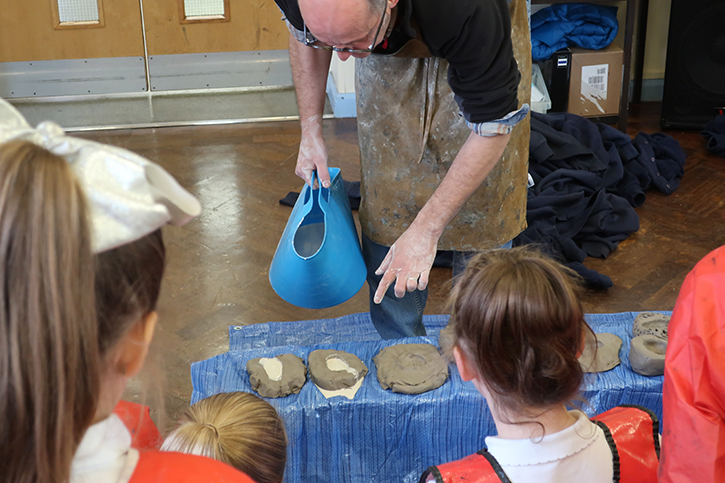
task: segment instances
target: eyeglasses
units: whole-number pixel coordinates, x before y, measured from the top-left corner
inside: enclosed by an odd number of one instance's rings
[[[381,19],[372,42],[368,49],[364,49],[342,48],[325,44],[316,39],[306,28],[306,24],[303,23],[304,43],[306,46],[318,49],[346,53],[371,53],[375,48],[379,34],[383,24],[387,10],[387,6],[383,11]]]

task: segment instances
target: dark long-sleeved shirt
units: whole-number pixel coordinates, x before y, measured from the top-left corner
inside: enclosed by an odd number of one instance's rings
[[[507,0],[400,0],[396,21],[388,40],[377,47],[374,54],[392,55],[417,34],[412,22],[418,25],[422,38],[432,55],[445,59],[449,64],[448,81],[463,114],[469,123],[482,123],[500,119],[518,108],[517,91],[520,76],[514,56],[510,35],[511,25]],[[297,0],[275,0],[291,25],[301,31],[304,25]]]

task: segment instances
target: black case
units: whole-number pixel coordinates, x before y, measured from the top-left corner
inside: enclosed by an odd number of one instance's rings
[[[571,69],[572,54],[571,49],[567,48],[555,52],[550,59],[543,62],[538,62],[541,68],[542,72],[551,100],[552,105],[549,112],[567,112],[568,106],[569,92]]]

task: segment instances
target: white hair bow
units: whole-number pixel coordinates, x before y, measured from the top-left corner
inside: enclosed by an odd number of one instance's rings
[[[0,144],[12,140],[28,140],[67,160],[77,176],[89,202],[92,225],[93,249],[96,254],[137,240],[168,223],[182,225],[201,213],[201,203],[180,185],[168,172],[156,164],[127,150],[65,135],[61,127],[50,121],[43,122],[34,130],[16,109],[5,100],[0,99]]]

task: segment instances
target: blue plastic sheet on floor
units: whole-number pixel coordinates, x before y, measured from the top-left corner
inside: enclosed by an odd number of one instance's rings
[[[251,391],[245,363],[250,359],[292,353],[306,360],[311,350],[332,348],[356,354],[369,368],[369,373],[353,401],[342,396],[326,399],[309,380],[298,395],[268,400],[285,420],[289,442],[285,482],[416,482],[426,467],[460,458],[481,449],[486,436],[496,433],[484,400],[471,384],[463,382],[454,366],[450,366],[450,378],[439,389],[417,396],[396,394],[383,390],[377,380],[376,369],[372,359],[382,348],[401,343],[437,343],[438,332],[447,324],[448,316],[428,316],[424,318],[429,336],[391,341],[382,341],[370,322],[369,314],[355,314],[335,319],[292,322],[277,322],[230,328],[230,352],[192,364],[193,402],[220,392]],[[632,372],[628,359],[632,323],[637,313],[626,312],[615,314],[589,314],[585,317],[595,332],[610,332],[622,338],[621,364],[611,371],[586,376],[582,391],[589,404],[584,410],[591,416],[620,404],[637,404],[650,408],[661,418],[663,377],[643,377]]]

